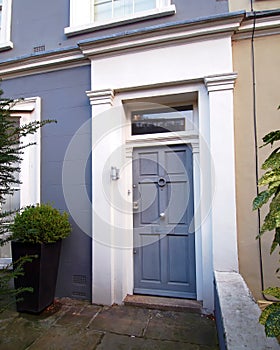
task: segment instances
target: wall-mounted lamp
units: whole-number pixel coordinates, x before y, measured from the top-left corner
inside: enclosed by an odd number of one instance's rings
[[[111,175],[111,180],[118,180],[119,178],[119,169],[117,167],[113,166],[111,166],[111,170],[110,177]]]

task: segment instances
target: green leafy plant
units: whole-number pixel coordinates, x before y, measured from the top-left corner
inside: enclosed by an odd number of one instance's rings
[[[259,179],[258,184],[260,186],[267,186],[267,189],[259,193],[253,202],[253,209],[255,210],[259,209],[270,200],[268,212],[261,227],[260,232],[257,238],[260,238],[265,232],[270,231],[274,232],[274,236],[272,241],[270,253],[272,254],[275,249],[280,246],[280,146],[277,146],[272,152],[262,165],[262,169],[266,171],[263,176]],[[274,302],[265,308],[262,313],[259,322],[265,326],[266,335],[270,337],[276,337],[280,336],[280,305],[279,301]],[[274,143],[280,141],[280,130],[271,132],[263,137],[264,146],[269,145],[273,146]],[[280,288],[278,287],[272,287],[274,288],[269,288],[263,291],[264,294],[272,296],[280,300]],[[276,271],[277,274],[279,272],[279,268]]]
[[[270,337],[276,337],[280,336],[280,302],[279,304],[280,299],[280,288],[278,287],[274,287],[272,288],[268,288],[263,292],[267,295],[273,296],[274,297],[279,300],[279,301],[275,302],[272,303],[265,308],[262,312],[259,320],[261,324],[265,326],[265,331],[267,336]]]
[[[25,292],[32,292],[33,288],[29,287],[25,287],[16,289],[11,287],[12,280],[24,274],[23,265],[26,263],[31,262],[33,258],[36,258],[36,256],[26,256],[16,261],[13,265],[12,263],[6,266],[0,270],[0,313],[7,309],[8,307],[16,301],[21,301],[22,299],[21,295]]]
[[[263,175],[258,182],[259,186],[267,186],[267,189],[259,193],[259,195],[254,199],[253,204],[253,209],[255,210],[260,208],[267,203],[271,197],[271,201],[269,207],[269,211],[265,218],[259,234],[258,238],[265,232],[275,230],[275,235],[271,247],[271,254],[279,244],[280,246],[280,147],[276,147],[262,165],[262,169],[266,171]],[[265,136],[264,136],[263,140],[265,144],[262,147],[269,144],[273,145],[273,143],[280,140],[280,130],[271,132]]]
[[[67,237],[71,230],[71,226],[69,222],[69,217],[66,212],[62,212],[48,204],[38,204],[35,206],[28,206],[21,212],[16,214],[14,222],[10,227],[12,234],[12,239],[31,243],[52,243]]]

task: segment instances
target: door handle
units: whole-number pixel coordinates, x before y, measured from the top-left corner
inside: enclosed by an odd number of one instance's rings
[[[165,213],[163,212],[161,213],[160,214],[160,218],[165,218]]]

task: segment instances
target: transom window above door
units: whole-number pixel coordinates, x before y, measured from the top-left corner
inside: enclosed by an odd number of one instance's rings
[[[184,106],[174,108],[154,109],[141,111],[141,110],[131,112],[131,135],[138,135],[160,133],[175,132],[184,131],[193,129],[193,105]]]
[[[64,29],[64,33],[69,36],[94,31],[100,29],[138,21],[153,18],[174,14],[176,12],[175,5],[171,5],[171,0],[81,0],[70,0],[70,26]]]

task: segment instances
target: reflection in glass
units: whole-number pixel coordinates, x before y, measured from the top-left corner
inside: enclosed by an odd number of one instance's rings
[[[160,110],[154,110],[138,111],[132,112],[131,119],[132,131],[132,135],[136,135],[158,133],[172,132],[183,131],[187,130],[192,129],[193,115],[193,110],[192,106],[185,106],[183,107],[179,107],[175,109],[171,108],[164,109]]]
[[[154,9],[157,7],[156,0],[94,0],[94,21],[99,21],[106,20],[114,18],[119,18],[133,15],[136,13]]]

